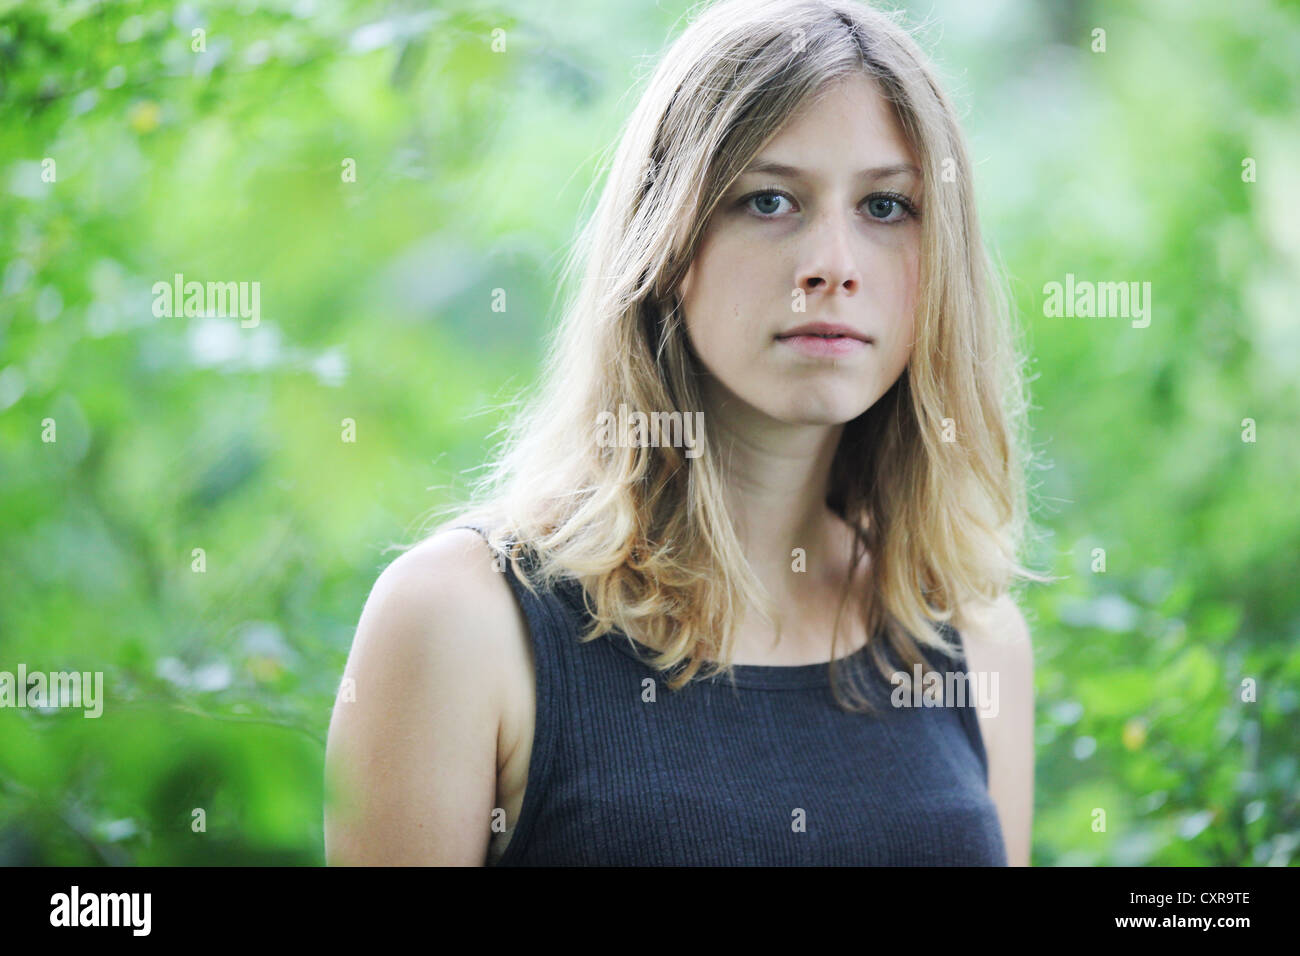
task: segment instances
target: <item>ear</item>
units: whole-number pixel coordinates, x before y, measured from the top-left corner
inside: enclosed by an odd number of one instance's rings
[[[680,284],[677,295],[680,300],[684,300],[688,297],[694,274],[695,264],[693,261],[688,268]]]

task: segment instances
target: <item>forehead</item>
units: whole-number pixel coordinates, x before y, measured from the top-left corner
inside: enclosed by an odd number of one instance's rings
[[[891,105],[882,94],[876,82],[866,74],[857,73],[834,80],[800,106],[755,158],[754,163],[773,162],[810,170],[848,168],[855,171],[864,167],[916,164],[916,156],[908,143]]]

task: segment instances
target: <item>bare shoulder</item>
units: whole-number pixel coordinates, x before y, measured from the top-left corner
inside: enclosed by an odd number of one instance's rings
[[[1023,613],[1010,594],[1005,594],[995,602],[963,606],[954,617],[954,626],[961,631],[964,643],[968,640],[980,645],[980,649],[997,647],[1014,656],[1032,654],[1029,630]]]
[[[497,569],[492,552],[479,534],[469,529],[450,529],[430,537],[399,556],[381,573],[366,605],[377,602],[380,610],[400,620],[410,618],[409,623],[428,626],[456,635],[474,645],[489,640],[495,632],[491,619],[508,613],[513,603],[502,573]]]
[[[953,624],[961,634],[968,671],[997,674],[1000,696],[1010,701],[1021,712],[1027,703],[1032,709],[1033,679],[1033,651],[1029,628],[1022,611],[1010,595],[1004,595],[994,603],[963,607],[953,618]]]
[[[362,610],[331,721],[327,749],[326,853],[328,862],[391,864],[479,864],[485,859],[496,787],[497,749],[505,687],[500,665],[512,626],[517,626],[516,605],[485,541],[471,529],[452,529],[437,534],[399,556],[380,573]]]
[[[1014,866],[1029,866],[1031,846],[1034,775],[1034,669],[1032,644],[1026,618],[1011,596],[1005,595],[995,603],[963,608],[952,624],[961,632],[968,672],[986,675],[983,684],[991,689],[988,701],[982,701],[977,717],[988,760],[988,788],[998,812],[1006,844],[1008,862]]]
[[[500,658],[502,627],[513,619],[514,603],[502,573],[496,570],[491,551],[480,535],[469,529],[452,529],[430,537],[399,556],[380,573],[365,604],[350,656],[360,663],[383,660],[417,666],[416,672],[395,671],[393,677],[414,681],[430,663],[454,671],[459,679],[475,681],[481,694],[494,692],[491,663]]]

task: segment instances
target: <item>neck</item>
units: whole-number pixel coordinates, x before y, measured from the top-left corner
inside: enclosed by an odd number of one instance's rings
[[[843,567],[844,525],[826,504],[831,464],[844,426],[774,422],[735,399],[719,398],[713,406],[711,439],[718,442],[724,467],[725,495],[740,543],[752,568],[779,606],[806,603],[818,585],[831,581]]]

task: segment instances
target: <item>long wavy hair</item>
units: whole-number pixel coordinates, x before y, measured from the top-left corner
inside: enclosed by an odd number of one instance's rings
[[[528,588],[576,579],[592,622],[583,642],[616,630],[654,648],[653,666],[670,674],[669,688],[731,669],[732,633],[747,605],[773,622],[773,601],[748,565],[723,499],[727,471],[705,423],[702,454],[687,458],[681,448],[641,442],[626,448],[597,440],[598,417],[623,405],[648,414],[701,411],[700,368],[687,341],[677,292],[719,197],[785,122],[835,80],[860,71],[871,77],[894,112],[924,174],[916,341],[906,370],[876,404],[845,425],[831,467],[827,504],[854,532],[852,567],[872,555],[871,593],[859,595],[872,656],[886,680],[898,669],[882,652],[890,645],[907,671],[930,667],[919,645],[959,654],[945,636],[952,616],[966,602],[995,601],[1016,579],[1050,580],[1018,563],[1027,524],[1024,447],[1027,398],[1012,315],[979,234],[969,157],[956,116],[926,56],[895,14],[849,0],[727,0],[703,8],[662,57],[621,132],[600,200],[571,249],[563,271],[569,292],[559,326],[548,341],[540,389],[513,409],[502,444],[466,503],[440,509],[455,514],[429,533],[468,523],[486,528],[491,546]],[[831,670],[835,698],[845,709],[874,710],[852,685],[846,700],[836,676],[833,632]],[[527,576],[518,564],[524,548],[531,552]],[[834,632],[851,593],[846,583]]]

